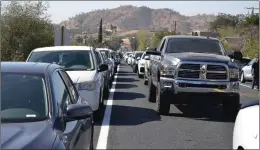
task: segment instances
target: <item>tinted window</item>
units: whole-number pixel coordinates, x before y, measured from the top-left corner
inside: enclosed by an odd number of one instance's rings
[[[256,59],[252,59],[249,63],[249,65],[252,65],[254,63]]]
[[[59,72],[62,77],[65,84],[67,85],[68,89],[67,89],[69,92],[71,97],[72,103],[76,103],[78,99],[79,96],[76,89],[67,73],[65,71],[61,71]]]
[[[28,60],[30,62],[38,62],[55,63],[62,66],[67,69],[76,70],[91,70],[95,69],[91,52],[89,51],[71,51],[65,50],[67,51],[45,51],[33,52]]]
[[[48,113],[48,104],[44,77],[40,75],[24,74],[5,73],[1,73],[1,82],[2,80],[1,87],[1,118],[4,119],[11,119],[9,118],[18,119],[26,119],[30,118],[32,119],[37,118],[46,117]]]
[[[220,42],[216,40],[206,39],[185,38],[172,38],[168,40],[168,42],[166,52],[169,53],[181,53],[185,52],[204,53],[210,53],[215,54],[224,55],[223,49],[221,49],[220,44]]]
[[[103,63],[102,62],[100,59],[98,52],[94,52],[97,60],[98,65],[99,64]]]
[[[101,51],[102,54],[107,58],[109,58],[109,55],[107,51]]]
[[[136,58],[140,57],[140,59],[143,53],[136,53],[135,55],[135,59]]]
[[[71,101],[68,90],[67,90],[65,85],[61,77],[58,72],[55,72],[52,77],[52,83],[54,94],[55,99],[57,100],[60,105],[60,109],[63,111],[65,111],[67,105],[71,103]]]

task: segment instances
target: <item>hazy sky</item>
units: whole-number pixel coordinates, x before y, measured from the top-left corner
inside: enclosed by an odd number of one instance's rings
[[[52,21],[55,23],[59,23],[64,20],[66,20],[70,17],[74,16],[76,14],[83,12],[89,12],[96,9],[115,8],[121,5],[147,6],[154,9],[159,8],[169,8],[179,12],[180,14],[187,15],[193,15],[205,13],[208,14],[212,14],[212,13],[216,14],[220,12],[232,14],[246,13],[249,11],[244,7],[255,7],[259,8],[259,1],[49,1],[50,7],[48,12],[51,16]],[[259,12],[257,9],[255,12]]]

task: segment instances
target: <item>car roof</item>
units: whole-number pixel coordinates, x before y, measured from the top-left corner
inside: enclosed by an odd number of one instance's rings
[[[1,62],[1,72],[21,73],[43,74],[47,73],[46,72],[47,67],[52,68],[53,71],[58,68],[62,68],[59,65],[55,64],[46,63],[30,62]]]
[[[110,49],[106,48],[97,48],[94,50],[99,50],[97,51],[103,50],[110,51]]]
[[[136,51],[136,53],[144,53],[144,51]]]
[[[54,46],[50,47],[43,47],[34,49],[33,52],[44,51],[58,51],[73,50],[79,50],[88,51],[93,49],[92,47],[88,46]]]
[[[219,42],[219,39],[211,37],[203,36],[198,36],[184,35],[168,35],[170,36],[165,36],[166,39],[177,38],[182,38],[197,39],[205,39],[218,40]]]

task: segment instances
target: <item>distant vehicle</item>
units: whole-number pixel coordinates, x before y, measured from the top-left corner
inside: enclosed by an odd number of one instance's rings
[[[111,81],[109,69],[105,70],[107,71],[100,72],[103,74],[104,80],[104,90],[103,88],[104,92],[102,93],[105,95],[103,95],[105,99],[107,99],[109,95],[109,93],[110,83],[113,81]],[[103,64],[107,64],[107,66],[109,66],[109,62],[108,64],[107,62],[104,58],[101,52],[97,50],[95,50],[95,54],[97,59],[97,63],[100,65]]]
[[[243,84],[244,83],[247,81],[252,81],[253,79],[252,71],[252,67],[253,63],[257,60],[256,59],[252,59],[250,62],[241,69],[240,80]]]
[[[93,121],[93,114],[92,109],[86,100],[79,95],[70,78],[64,69],[55,64],[43,63],[10,62],[1,62],[1,148],[4,149],[93,149],[93,134],[94,130]]]
[[[221,106],[223,111],[226,116],[235,117],[239,109],[240,100],[239,87],[239,69],[237,65],[232,62],[232,58],[241,59],[240,55],[237,53],[233,53],[234,55],[228,56],[226,51],[223,47],[218,39],[200,36],[181,36],[177,35],[173,36],[166,36],[162,39],[159,47],[154,50],[158,51],[146,52],[147,54],[151,54],[150,59],[150,73],[148,81],[149,87],[149,92],[148,101],[157,103],[157,112],[161,115],[168,115],[170,110],[170,104],[187,105],[193,105],[202,103],[208,106]],[[190,100],[191,96],[197,96],[198,99]],[[207,98],[204,100],[200,99]]]
[[[111,75],[113,79],[115,72],[116,74],[117,66],[115,63],[114,59],[112,58],[113,56],[111,55],[114,55],[112,50],[105,48],[97,48],[95,49],[101,51],[101,53],[105,54],[108,59],[108,62],[109,60],[112,65],[112,75]]]
[[[257,101],[253,101],[243,106],[242,107],[239,112],[236,118],[236,119],[233,132],[233,149],[241,150],[250,149],[259,149],[259,100],[255,100]]]
[[[137,51],[134,56],[131,63],[133,63],[131,65],[134,73],[138,73],[138,63],[142,56],[144,52],[145,51]]]
[[[132,60],[133,54],[130,54],[127,59],[127,64],[130,65]]]
[[[97,49],[94,49],[99,52],[100,52],[105,62],[108,66],[109,79],[111,83],[113,79],[114,69],[114,65],[112,61],[110,61],[109,57],[108,59],[108,55],[109,55],[107,51],[102,51],[102,48],[101,50]]]
[[[126,52],[124,56],[124,61],[127,62],[127,60],[130,54],[132,54],[132,52]]]
[[[94,112],[95,119],[100,119],[104,103],[104,80],[103,74],[102,72],[107,70],[108,68],[107,64],[98,64],[97,58],[95,56],[94,50],[92,47],[84,46],[56,46],[52,47],[46,47],[34,49],[27,58],[27,62],[38,62],[55,63],[63,67],[69,75],[76,87],[80,95],[89,102]]]

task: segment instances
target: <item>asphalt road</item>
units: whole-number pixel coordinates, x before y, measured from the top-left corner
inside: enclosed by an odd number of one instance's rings
[[[147,99],[148,95],[148,87],[143,84],[143,79],[139,79],[136,74],[133,73],[131,67],[123,63],[119,66],[119,70],[110,94],[111,94],[104,112],[103,126],[101,121],[96,123],[95,126],[94,142],[95,148],[100,149],[104,148],[111,149],[193,149],[191,148],[198,149],[228,149],[232,148],[232,143],[233,121],[226,119],[223,115],[219,107],[193,110],[192,115],[185,115],[181,112],[187,108],[178,108],[174,105],[171,105],[170,116],[158,116],[155,110],[155,103],[149,103]],[[249,101],[258,99],[258,91],[250,89],[250,83],[247,83],[240,86],[241,104]]]

